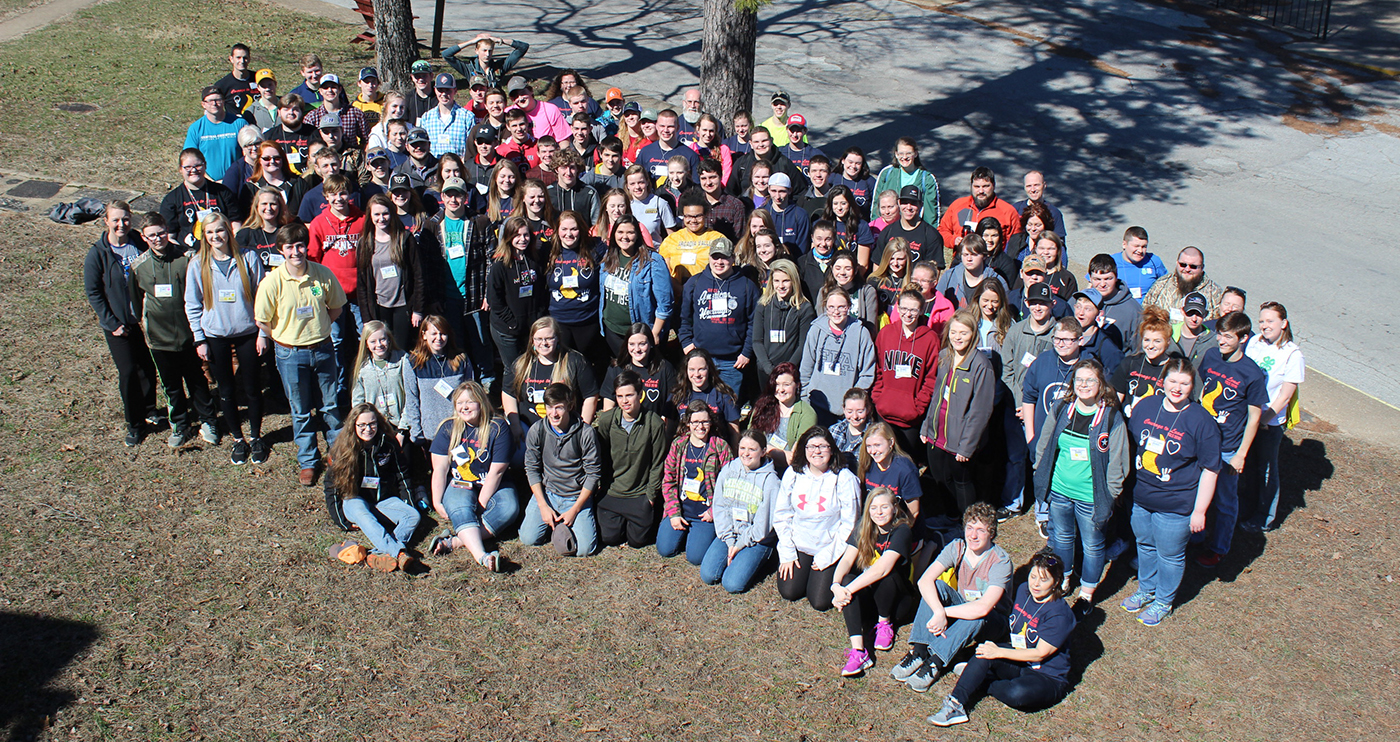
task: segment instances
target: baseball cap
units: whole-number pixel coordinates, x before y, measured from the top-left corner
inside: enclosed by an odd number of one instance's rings
[[[1202,316],[1208,316],[1209,312],[1209,305],[1205,296],[1199,292],[1190,292],[1184,299],[1182,313],[1187,314],[1194,312]]]
[[[624,98],[623,92],[618,88],[614,87],[607,90],[605,94],[605,102],[610,102],[614,100],[623,100]]]
[[[402,190],[412,190],[411,182],[407,174],[401,173],[395,173],[390,176],[389,181],[389,191]]]
[[[474,75],[469,78],[469,88],[473,89],[479,86],[484,87],[490,87],[490,86],[485,76],[479,75]]]
[[[406,142],[410,143],[421,142],[431,142],[430,137],[424,128],[416,127],[410,129],[407,136]]]
[[[790,96],[784,91],[779,90],[773,93],[770,100],[771,102],[775,103],[780,101],[784,103],[790,103]]]
[[[709,251],[709,253],[712,257],[717,255],[732,258],[734,255],[734,247],[732,241],[725,237],[721,236],[711,241]]]
[[[201,94],[201,101],[202,101],[212,95],[218,95],[222,101],[223,95],[221,90],[215,86],[211,85],[203,88]]]
[[[1040,282],[1027,285],[1025,300],[1027,304],[1036,303],[1053,304],[1054,302],[1051,289],[1048,283],[1044,282]]]
[[[318,88],[322,88],[332,85],[340,86],[341,83],[337,75],[333,74],[324,74],[318,85]]]
[[[372,162],[379,159],[385,160],[389,160],[388,152],[384,148],[376,147],[367,151],[366,156],[366,162]]]
[[[468,193],[465,181],[460,178],[453,177],[445,180],[439,192],[444,194],[450,191],[456,191],[464,193]]]
[[[901,201],[909,201],[917,203],[921,203],[923,199],[923,194],[917,186],[909,185],[900,190],[898,200]]]
[[[1096,307],[1101,309],[1103,305],[1103,296],[1098,290],[1091,288],[1087,288],[1073,294],[1072,298],[1076,300],[1082,297],[1092,302]]]
[[[318,129],[342,128],[341,118],[337,112],[327,112],[322,117],[318,125]]]
[[[362,81],[370,79],[378,80],[380,79],[377,71],[374,67],[364,67],[359,72],[358,79]]]
[[[784,173],[779,172],[772,174],[769,178],[768,184],[770,188],[777,187],[791,189],[792,186],[790,177]]]
[[[808,126],[804,116],[800,114],[793,114],[787,119],[787,128],[800,127],[804,129]]]
[[[508,94],[512,94],[518,90],[524,89],[529,90],[529,85],[523,76],[514,76],[508,81],[506,89]]]
[[[475,139],[480,140],[488,140],[492,142],[499,141],[499,130],[494,126],[489,124],[485,124],[476,131]]]
[[[559,555],[564,556],[574,556],[577,552],[577,540],[571,528],[562,522],[554,526],[551,540],[551,544]]]
[[[641,120],[647,120],[655,122],[657,120],[658,114],[655,109],[648,108],[641,111]]]
[[[1022,263],[1022,273],[1030,273],[1034,271],[1038,271],[1042,273],[1049,273],[1043,259],[1036,255],[1031,255],[1026,257]]]
[[[455,90],[457,87],[457,82],[451,73],[444,72],[436,75],[434,87],[437,89],[451,89]]]
[[[641,107],[639,103],[635,101],[626,102],[623,108],[623,112],[624,114],[632,112],[641,113]]]
[[[428,74],[432,72],[431,64],[426,60],[419,59],[413,62],[411,66],[411,74]]]
[[[270,69],[260,69],[255,74],[255,84],[259,84],[266,79],[270,79],[276,82],[275,73]]]

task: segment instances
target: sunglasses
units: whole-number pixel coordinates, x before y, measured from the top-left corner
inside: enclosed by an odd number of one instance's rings
[[[1200,269],[1202,266],[1202,264],[1197,264],[1189,263],[1178,261],[1178,267],[1182,269]]]

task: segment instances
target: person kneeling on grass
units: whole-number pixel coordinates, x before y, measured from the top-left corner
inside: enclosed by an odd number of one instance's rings
[[[353,407],[330,451],[330,462],[324,484],[328,504],[338,503],[346,518],[360,528],[374,548],[368,559],[369,566],[386,573],[400,569],[413,570],[420,565],[405,549],[420,521],[420,515],[407,499],[411,491],[408,477],[407,460],[394,435],[394,430],[372,404],[360,403]],[[331,548],[337,559],[345,549],[354,550],[357,545],[348,541]],[[392,533],[384,526],[386,520],[393,525]]]
[[[563,383],[553,383],[544,389],[542,398],[546,413],[540,424],[532,425],[526,437],[525,471],[533,496],[527,506],[520,532],[521,543],[534,546],[544,544],[558,528],[567,529],[565,538],[553,540],[575,543],[571,555],[588,556],[594,552],[598,543],[598,532],[593,507],[593,494],[598,488],[601,476],[601,457],[597,434],[593,426],[584,424],[574,412],[575,397],[572,389]]]
[[[917,582],[922,601],[911,628],[911,649],[891,671],[891,676],[906,683],[916,692],[926,692],[962,648],[977,637],[985,625],[999,629],[1010,608],[1012,564],[1009,554],[995,543],[997,524],[995,509],[985,502],[977,502],[967,508],[963,515],[964,537],[948,544]],[[956,589],[940,577],[949,570],[953,571]]]
[[[432,466],[432,506],[441,518],[450,522],[449,531],[433,542],[434,555],[465,547],[477,562],[491,571],[500,570],[499,552],[484,550],[483,536],[496,536],[510,526],[519,512],[519,502],[508,471],[512,453],[512,441],[506,421],[496,416],[484,386],[474,381],[463,381],[450,394],[453,415],[441,423],[430,447]]]
[[[851,646],[841,675],[857,676],[873,665],[870,653],[865,649],[866,620],[873,610],[876,616],[874,649],[886,652],[894,646],[894,622],[903,614],[906,620],[918,596],[909,578],[910,560],[913,550],[912,519],[904,502],[887,487],[877,487],[870,491],[864,515],[848,540],[844,555],[836,567],[832,604],[842,610]]]
[[[1019,587],[1010,619],[1010,645],[985,641],[977,647],[974,657],[967,663],[950,695],[946,697],[940,710],[927,720],[935,725],[946,727],[968,721],[966,707],[985,692],[1017,710],[1030,711],[1048,708],[1064,698],[1069,687],[1068,674],[1070,667],[1069,638],[1076,624],[1075,616],[1063,599],[1064,566],[1056,556],[1041,551],[1031,559],[1026,583]]]
[[[701,565],[701,580],[707,584],[721,583],[728,593],[742,593],[750,587],[758,570],[770,557],[777,540],[771,525],[773,503],[779,492],[780,482],[772,463],[763,455],[769,444],[765,434],[750,427],[740,438],[737,459],[731,461],[719,472],[711,508],[714,515],[715,538],[706,552]]]
[[[688,402],[682,432],[671,444],[663,466],[662,491],[665,518],[658,527],[657,550],[662,557],[673,557],[684,551],[690,564],[699,566],[715,537],[714,513],[711,508],[717,478],[721,469],[734,459],[729,443],[722,437],[712,433],[716,421],[709,405],[704,400],[696,399]]]

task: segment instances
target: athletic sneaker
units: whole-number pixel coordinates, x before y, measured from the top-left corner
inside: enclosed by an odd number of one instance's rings
[[[1171,607],[1155,601],[1138,615],[1137,620],[1145,626],[1154,627],[1159,625],[1172,611]]]
[[[1135,592],[1120,603],[1120,608],[1130,613],[1137,613],[1148,607],[1154,600],[1154,596],[1141,592]]]
[[[891,669],[890,674],[894,679],[902,682],[906,681],[910,678],[923,662],[924,657],[918,650],[911,646],[907,654]]]
[[[950,695],[946,697],[940,710],[934,715],[927,717],[928,721],[936,726],[945,727],[967,722],[968,718],[965,710],[960,702]]]
[[[217,444],[219,441],[219,436],[216,428],[212,423],[205,423],[201,424],[200,433],[201,437],[207,442],[211,444]]]
[[[167,441],[167,445],[171,448],[179,448],[189,442],[193,437],[193,432],[187,427],[181,427],[172,431]]]
[[[879,620],[875,627],[875,636],[874,649],[881,651],[887,651],[893,648],[895,637],[895,632],[891,623],[886,620]]]
[[[251,454],[251,449],[249,445],[246,441],[241,439],[234,442],[231,448],[230,459],[233,464],[238,465],[242,465],[247,463]]]
[[[873,663],[868,652],[862,649],[851,648],[847,651],[846,660],[841,672],[842,677],[851,677],[863,674],[865,670],[873,666]]]
[[[255,464],[264,464],[270,459],[270,447],[260,437],[251,439],[251,461]]]
[[[1037,530],[1040,537],[1048,542],[1049,535],[1046,528],[1048,521],[1037,521]]]
[[[998,508],[996,514],[997,522],[1002,523],[1007,521],[1019,514],[1007,508]]]
[[[1196,562],[1202,567],[1210,569],[1217,568],[1223,560],[1224,556],[1220,554],[1211,551],[1200,555],[1196,558]]]
[[[967,662],[960,662],[955,664],[952,671],[955,677],[961,677],[966,668],[968,664]]]
[[[936,659],[932,657],[928,657],[905,682],[913,690],[920,693],[927,692],[942,673],[942,669]]]
[[[127,447],[133,447],[137,446],[141,443],[143,436],[141,429],[137,427],[128,427],[124,442]]]

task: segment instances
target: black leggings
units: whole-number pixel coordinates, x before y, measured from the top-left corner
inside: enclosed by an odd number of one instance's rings
[[[193,347],[187,345],[184,349],[175,351],[152,350],[151,354],[170,408],[170,422],[172,429],[180,429],[204,423],[216,424],[217,420],[211,394],[201,361]]]
[[[973,699],[985,692],[1013,709],[1026,711],[1043,709],[1054,705],[1064,698],[1067,692],[1067,683],[1035,670],[1030,669],[1025,663],[1002,659],[987,660],[974,656],[966,665],[951,694],[966,708]]]
[[[898,442],[902,450],[909,455],[917,466],[926,464],[926,447],[921,438],[922,418],[907,428],[891,423],[892,427],[899,438]]]
[[[220,405],[230,434],[240,440],[243,436],[242,428],[235,394],[235,380],[247,408],[251,438],[261,438],[262,426],[261,360],[256,351],[257,332],[226,338],[206,337],[211,370],[217,384]],[[239,365],[236,374],[233,367],[235,356]]]
[[[833,596],[831,590],[836,565],[834,564],[823,570],[813,569],[813,556],[802,552],[798,552],[798,561],[790,579],[784,580],[780,575],[777,581],[779,595],[789,601],[795,601],[805,597],[813,608],[819,611],[829,610],[832,606]]]
[[[656,526],[655,509],[649,498],[644,496],[634,497],[622,497],[604,496],[598,500],[595,515],[599,528],[602,541],[605,545],[616,546],[626,542],[631,548],[641,548],[650,543]]]
[[[596,372],[604,367],[606,360],[606,352],[599,326],[595,320],[582,323],[574,324],[558,322],[560,333],[559,341],[563,347],[577,350],[586,359]]]
[[[929,443],[928,448],[928,470],[930,477],[951,494],[951,499],[945,498],[946,507],[957,508],[949,512],[958,521],[969,506],[978,501],[978,497],[975,484],[974,461],[958,462],[954,454]]]
[[[842,611],[849,636],[863,636],[867,630],[867,624],[874,625],[868,621],[871,615],[897,621],[912,614],[917,607],[919,596],[910,582],[904,568],[898,566],[891,573],[874,584],[857,592]],[[847,575],[842,584],[849,584],[858,576],[853,573]]]
[[[407,351],[413,348],[417,339],[417,329],[412,325],[411,312],[408,306],[386,307],[376,305],[375,315],[385,324],[399,348]]]
[[[156,384],[157,372],[145,339],[139,327],[127,327],[127,335],[115,336],[108,332],[103,333],[118,373],[119,387],[126,423],[129,428],[140,430],[144,426],[146,418],[157,411]]]

